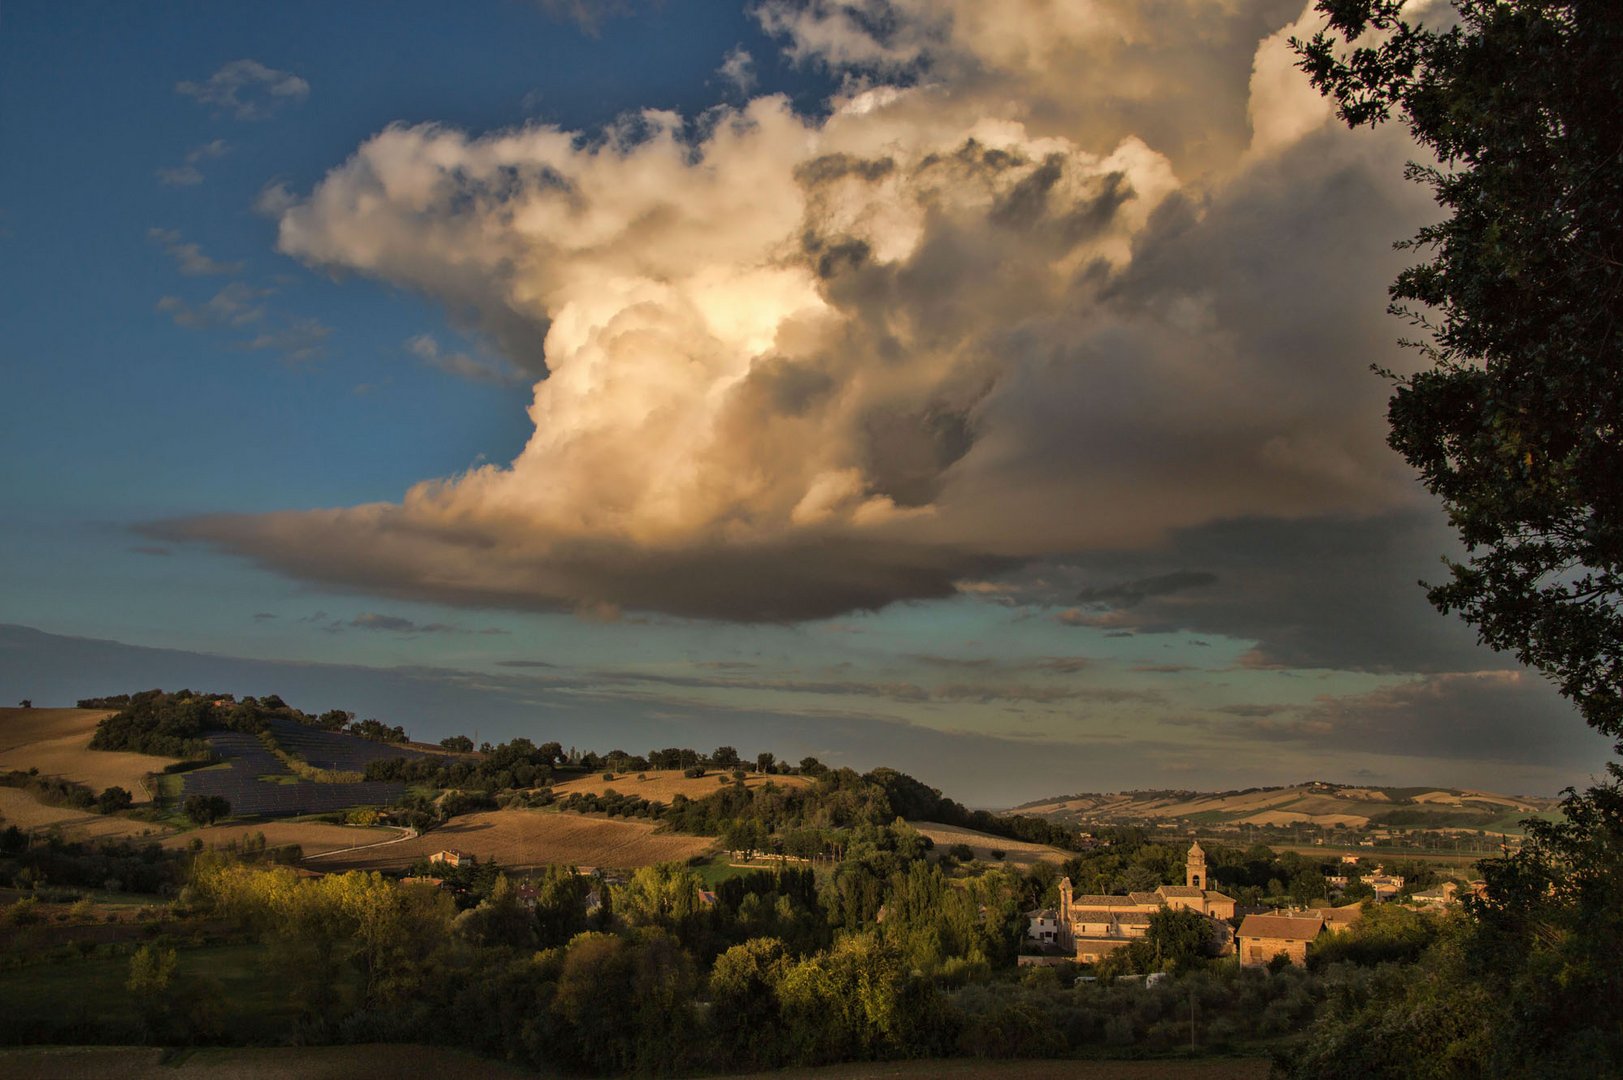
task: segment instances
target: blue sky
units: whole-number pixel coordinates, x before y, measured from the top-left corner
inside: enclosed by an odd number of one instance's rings
[[[1448,534],[1382,439],[1382,387],[1366,365],[1404,362],[1382,310],[1394,240],[1425,219],[1425,197],[1401,181],[1402,139],[1340,132],[1290,72],[1282,37],[1308,17],[1298,5],[1259,2],[1219,17],[1191,4],[1151,28],[1129,3],[1082,12],[1012,1],[995,23],[967,0],[574,5],[509,1],[460,5],[12,4],[0,13],[0,361],[5,391],[0,623],[42,631],[0,652],[0,692],[48,701],[131,688],[65,666],[88,639],[168,651],[117,654],[135,682],[285,676],[316,706],[380,712],[428,737],[469,729],[631,749],[706,739],[871,767],[882,759],[978,804],[1129,786],[1239,786],[1316,778],[1553,791],[1598,769],[1606,748],[1542,682],[1431,610],[1413,581],[1436,572]],[[434,683],[416,707],[403,677]]]

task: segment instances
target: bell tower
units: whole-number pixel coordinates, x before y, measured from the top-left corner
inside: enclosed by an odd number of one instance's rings
[[[1190,848],[1187,856],[1186,873],[1186,887],[1204,890],[1208,888],[1209,883],[1205,855],[1203,850],[1196,841]]]
[[[1073,903],[1073,886],[1068,876],[1059,883],[1060,905],[1058,915],[1061,926],[1067,928],[1071,918],[1071,911]]]

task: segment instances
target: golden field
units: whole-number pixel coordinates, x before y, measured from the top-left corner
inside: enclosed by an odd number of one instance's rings
[[[715,845],[713,838],[655,833],[655,825],[647,821],[602,818],[552,811],[528,810],[496,810],[460,815],[439,828],[406,841],[319,861],[319,869],[399,870],[438,850],[453,849],[514,868],[530,868],[547,865],[626,869],[685,859],[710,851]]]
[[[31,794],[20,789],[0,787],[0,827],[14,825],[24,830],[60,828],[65,837],[72,840],[155,837],[167,837],[174,831],[167,826],[115,816],[104,816],[76,808],[47,806],[35,800]]]
[[[98,793],[111,786],[120,786],[131,792],[137,804],[149,801],[149,795],[141,784],[143,776],[172,764],[175,759],[133,753],[90,750],[88,744],[100,719],[113,714],[111,710],[39,708],[4,708],[0,710],[0,769],[38,769],[40,773],[81,783]]]
[[[222,847],[234,843],[240,845],[253,836],[263,835],[268,848],[298,844],[306,857],[393,839],[401,835],[397,829],[348,826],[312,821],[268,821],[256,824],[208,826],[170,837],[163,842],[167,848],[185,848],[198,839],[207,847]]]
[[[909,822],[917,831],[932,840],[939,849],[961,843],[972,847],[976,859],[994,862],[991,852],[994,848],[1005,852],[1004,864],[1025,867],[1043,861],[1060,864],[1072,857],[1072,853],[1050,846],[1001,837],[957,826],[927,822]]]
[[[713,794],[722,786],[717,777],[724,777],[732,783],[730,771],[715,770],[700,778],[686,778],[680,770],[648,770],[644,772],[613,773],[613,780],[605,780],[601,773],[555,785],[553,789],[560,799],[576,793],[599,794],[611,789],[619,794],[644,798],[651,802],[669,803],[678,793],[692,799],[700,799]],[[759,774],[747,773],[745,785],[753,790],[772,782],[780,787],[803,787],[812,784],[811,777]]]

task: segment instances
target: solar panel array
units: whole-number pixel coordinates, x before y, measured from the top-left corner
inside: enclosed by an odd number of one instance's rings
[[[314,767],[331,770],[363,772],[372,761],[430,756],[407,748],[307,726],[294,721],[277,719],[270,722],[271,732],[282,748],[302,758]]]
[[[205,736],[216,754],[226,760],[226,768],[210,768],[183,773],[182,798],[194,795],[218,795],[230,802],[232,815],[274,817],[337,811],[356,806],[394,803],[404,796],[404,785],[394,782],[318,783],[296,778],[284,763],[266,748],[255,735],[236,732],[218,732]],[[288,779],[261,780],[262,775]],[[338,736],[358,743],[364,740]],[[390,753],[386,757],[406,755]]]

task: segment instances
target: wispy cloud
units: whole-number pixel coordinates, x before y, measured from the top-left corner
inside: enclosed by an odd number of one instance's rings
[[[195,147],[186,154],[182,165],[173,167],[163,167],[156,170],[156,175],[160,182],[168,186],[194,186],[201,183],[205,177],[199,166],[202,162],[224,156],[229,150],[229,144],[223,139],[218,139]]]
[[[242,348],[255,351],[268,350],[280,353],[283,359],[289,362],[307,361],[318,355],[323,344],[332,332],[332,328],[315,319],[306,317],[290,317],[283,320],[280,325],[241,343]]]
[[[739,44],[727,54],[717,73],[741,94],[748,94],[754,87],[757,82],[753,56]]]
[[[574,23],[588,36],[596,36],[605,20],[631,14],[634,5],[630,0],[535,0],[536,5],[551,18]]]
[[[410,339],[404,344],[407,351],[429,366],[456,377],[470,381],[500,385],[513,385],[524,381],[519,374],[501,361],[478,359],[466,352],[458,351],[451,352],[443,350],[433,335],[423,334]]]
[[[354,617],[346,623],[335,620],[330,626],[362,630],[387,632],[406,635],[451,634],[505,635],[509,632],[493,626],[477,630],[470,630],[454,624],[436,622],[430,623],[419,623],[406,617],[374,612],[365,612]]]
[[[191,329],[220,328],[241,328],[262,320],[265,315],[264,298],[272,294],[272,290],[257,287],[244,282],[232,282],[219,290],[202,304],[193,304],[173,295],[166,295],[157,302],[155,309],[170,316],[177,325]]]
[[[226,63],[203,82],[181,81],[175,85],[176,92],[222,112],[228,112],[239,120],[259,120],[269,118],[284,105],[305,100],[310,90],[308,82],[297,74],[272,68],[256,60],[246,58]]]
[[[230,275],[242,272],[243,263],[239,261],[224,262],[216,260],[205,254],[197,243],[185,240],[178,230],[153,227],[147,231],[149,239],[161,245],[166,254],[173,258],[182,274],[190,276]]]

